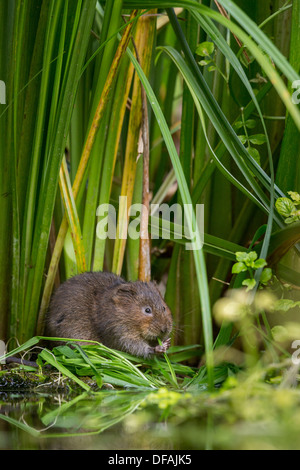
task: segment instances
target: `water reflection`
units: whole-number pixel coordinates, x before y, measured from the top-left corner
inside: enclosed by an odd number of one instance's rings
[[[70,448],[80,446],[85,441],[84,449],[96,440],[90,437],[97,435],[110,428],[114,427],[137,409],[144,400],[147,393],[120,392],[104,391],[91,395],[85,392],[71,399],[63,395],[52,396],[46,395],[17,394],[3,395],[0,399],[0,434],[6,438],[0,440],[0,449],[17,448]],[[104,438],[102,446],[106,446]]]
[[[71,449],[120,450],[174,450],[231,449],[300,449],[299,425],[300,421],[300,389],[271,388],[262,382],[251,387],[248,381],[236,388],[210,393],[202,391],[188,394],[162,389],[155,391],[125,391],[107,390],[91,394],[87,392],[73,396],[69,394],[23,394],[18,393],[0,394],[0,449]]]

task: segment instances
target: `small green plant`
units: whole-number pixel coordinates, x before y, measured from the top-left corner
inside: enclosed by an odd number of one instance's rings
[[[261,274],[260,280],[260,284],[265,285],[269,282],[272,277],[272,270],[264,267],[268,264],[265,260],[261,258],[257,259],[257,254],[254,250],[248,253],[246,252],[236,252],[236,258],[237,262],[233,265],[232,269],[232,273],[237,274],[248,271],[250,277],[243,280],[242,285],[247,287],[246,291],[252,290],[256,285],[256,281],[254,277],[255,271],[259,269],[264,268]]]
[[[211,72],[217,70],[227,83],[228,83],[228,79],[226,76],[218,66],[216,62],[216,52],[215,47],[213,42],[206,41],[199,44],[198,45],[196,49],[196,54],[201,57],[206,57],[198,62],[200,66],[208,66],[208,71]]]
[[[239,129],[243,128],[245,134],[238,135],[239,139],[241,140],[242,144],[246,146],[248,152],[255,161],[260,165],[260,154],[258,150],[251,145],[261,145],[266,142],[266,138],[265,134],[257,134],[249,135],[248,129],[253,129],[256,125],[256,119],[245,119],[244,113],[244,109],[241,107],[241,120],[237,121],[234,126],[235,130],[239,130]]]
[[[300,204],[300,194],[293,191],[289,191],[290,198],[286,197],[281,197],[276,200],[275,206],[277,211],[281,215],[285,218],[285,223],[290,224],[296,222],[300,220],[300,208],[298,207]]]

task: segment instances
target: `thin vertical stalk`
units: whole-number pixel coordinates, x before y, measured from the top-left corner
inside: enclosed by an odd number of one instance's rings
[[[150,281],[151,277],[150,241],[148,229],[149,217],[150,204],[149,181],[149,124],[146,93],[142,85],[141,87],[142,101],[142,131],[143,153],[143,182],[142,203],[142,207],[140,229],[139,265],[139,279],[143,281]]]
[[[209,387],[212,388],[214,381],[213,358],[213,345],[212,322],[209,295],[206,270],[204,255],[203,250],[198,248],[202,245],[192,204],[190,193],[187,185],[173,140],[155,95],[148,81],[138,63],[132,53],[128,49],[128,52],[145,89],[147,96],[157,120],[158,120],[174,169],[177,179],[179,191],[180,191],[183,204],[186,204],[187,213],[186,217],[189,233],[194,234],[195,238],[193,246],[193,252],[199,291],[201,296],[202,316],[207,370]]]

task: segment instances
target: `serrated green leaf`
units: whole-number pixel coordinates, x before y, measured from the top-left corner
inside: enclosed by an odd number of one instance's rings
[[[293,201],[296,205],[300,204],[300,194],[294,191],[288,191],[288,193]]]
[[[290,217],[292,214],[296,209],[294,204],[291,200],[291,199],[285,197],[281,197],[276,200],[275,206],[278,213],[284,217]]]

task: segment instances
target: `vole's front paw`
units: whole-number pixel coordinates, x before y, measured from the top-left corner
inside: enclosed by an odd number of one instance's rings
[[[160,354],[165,353],[170,346],[171,339],[169,337],[168,339],[164,341],[161,345],[157,345],[155,348],[155,353]]]

